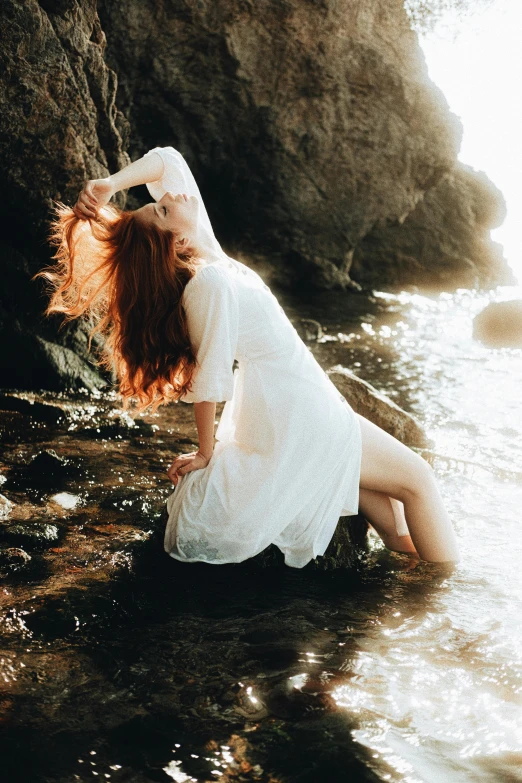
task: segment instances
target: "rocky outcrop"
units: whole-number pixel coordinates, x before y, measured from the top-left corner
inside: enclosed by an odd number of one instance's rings
[[[2,36],[0,106],[0,191],[2,203],[0,253],[3,281],[0,303],[0,386],[29,389],[94,388],[103,384],[99,374],[91,365],[86,352],[87,336],[81,324],[73,324],[58,332],[59,318],[47,319],[41,315],[47,303],[41,282],[31,282],[31,278],[50,258],[50,250],[46,243],[47,226],[53,199],[73,204],[86,178],[101,176],[129,162],[124,150],[128,133],[126,120],[115,104],[116,76],[104,62],[105,36],[100,26],[94,0],[29,0],[23,3],[4,0],[0,22]]]
[[[403,220],[455,164],[462,128],[440,92],[428,78],[425,62],[400,0],[373,0],[369,2],[269,2],[264,4],[185,2],[166,7],[149,0],[137,4],[132,0],[108,0],[99,11],[108,41],[107,57],[119,76],[118,103],[132,126],[131,154],[137,156],[155,144],[172,144],[183,151],[200,180],[219,234],[224,238],[275,255],[294,268],[296,281],[323,287],[349,287],[352,259],[363,238],[377,225]],[[411,280],[420,279],[416,269],[411,265]]]
[[[330,378],[354,410],[405,444],[411,447],[425,448],[431,445],[422,428],[413,416],[405,411],[386,395],[382,394],[369,383],[361,379],[345,367],[339,365],[329,369],[327,372]]]
[[[0,386],[23,389],[96,389],[110,379],[97,369],[87,351],[86,326],[74,322],[59,330],[61,317],[45,318],[45,282],[30,279],[50,258],[45,235],[53,199],[73,203],[85,179],[113,171],[153,146],[170,143],[183,152],[197,176],[218,236],[228,251],[250,253],[269,260],[285,285],[350,289],[355,281],[372,286],[429,282],[440,287],[505,281],[505,266],[500,251],[487,239],[487,229],[498,222],[502,208],[496,190],[482,177],[455,165],[462,128],[440,92],[429,80],[425,62],[400,0],[243,3],[239,0],[157,3],[152,0],[111,0],[99,5],[100,20],[94,0],[4,0],[1,19],[3,80],[0,95],[0,172],[2,204],[0,253],[5,285],[0,300]],[[138,206],[145,192],[136,190],[126,201],[129,207]]]
[[[488,346],[496,348],[507,347],[522,348],[522,300],[513,300],[501,302],[494,302],[487,305],[473,320],[473,336]]]
[[[416,283],[417,288],[452,291],[459,287],[466,288],[490,287],[500,284],[510,284],[516,281],[506,262],[501,245],[491,241],[489,230],[501,225],[506,215],[506,206],[502,194],[485,174],[459,163],[432,188],[428,190],[412,212],[403,219],[377,225],[364,237],[355,250],[352,271],[353,276],[364,286],[398,288]]]

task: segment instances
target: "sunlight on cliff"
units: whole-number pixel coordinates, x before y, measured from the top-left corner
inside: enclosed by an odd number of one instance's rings
[[[430,76],[443,91],[453,112],[460,117],[463,124],[463,139],[459,158],[462,162],[484,171],[503,193],[507,204],[507,216],[503,225],[491,232],[492,239],[503,244],[505,255],[519,282],[522,283],[522,240],[519,226],[522,204],[520,177],[522,170],[522,93],[519,88],[522,81],[522,50],[520,46],[520,31],[522,27],[522,5],[519,0],[495,0],[490,6],[463,21],[454,13],[448,12],[433,32],[423,35],[420,40],[426,59]]]

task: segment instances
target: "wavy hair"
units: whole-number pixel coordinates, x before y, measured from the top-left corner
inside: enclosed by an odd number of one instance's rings
[[[60,327],[79,316],[94,325],[89,334],[88,351],[94,334],[98,333],[105,338],[97,364],[111,371],[117,377],[124,410],[128,410],[131,401],[135,403],[137,413],[151,407],[151,412],[191,390],[191,380],[197,363],[190,341],[181,297],[185,286],[195,272],[196,262],[191,247],[179,254],[175,246],[176,232],[141,222],[132,211],[122,210],[111,204],[100,209],[96,219],[80,219],[71,208],[55,201],[53,218],[50,224],[49,241],[57,249],[54,255],[55,265],[45,267],[32,278],[43,277],[50,283],[50,301],[43,315],[62,313],[65,317]]]

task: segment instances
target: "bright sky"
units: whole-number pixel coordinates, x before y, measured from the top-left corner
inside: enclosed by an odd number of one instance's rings
[[[485,172],[503,193],[507,204],[508,215],[503,225],[491,232],[492,238],[504,245],[504,253],[518,280],[522,285],[522,236],[520,228],[522,207],[522,0],[494,0],[491,6],[460,22],[448,15],[446,22],[440,25],[435,33],[421,39],[421,45],[425,54],[430,77],[443,91],[453,112],[460,117],[463,124],[463,138],[459,160]]]

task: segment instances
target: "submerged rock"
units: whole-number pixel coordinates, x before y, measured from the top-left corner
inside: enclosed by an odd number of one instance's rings
[[[474,319],[473,324],[473,337],[491,347],[522,347],[522,300],[513,300],[511,301],[489,303]]]
[[[315,718],[322,713],[338,711],[339,707],[331,694],[321,691],[309,693],[292,686],[291,681],[287,679],[275,687],[267,694],[266,703],[269,712],[279,718],[299,719],[305,717]]]
[[[26,552],[22,549],[17,547],[0,547],[0,578],[4,579],[14,574],[19,571],[27,568],[30,564],[32,559],[31,555]]]
[[[58,455],[54,449],[48,448],[38,452],[25,463],[17,466],[10,473],[5,484],[5,489],[13,490],[22,489],[36,489],[48,491],[61,489],[70,478],[78,475],[79,465],[73,460]]]
[[[58,405],[51,402],[32,399],[15,394],[0,394],[0,411],[15,411],[19,413],[27,414],[33,419],[43,422],[52,424],[62,421],[65,416],[64,410]]]
[[[327,372],[333,382],[354,410],[393,436],[406,445],[412,447],[426,448],[430,445],[430,441],[419,424],[412,415],[405,411],[387,396],[380,392],[367,382],[359,378],[347,368],[338,365],[330,368]]]
[[[19,547],[30,551],[42,549],[55,545],[63,537],[63,533],[57,525],[45,523],[38,520],[31,520],[30,522],[18,523],[0,527],[0,539],[12,547]]]

